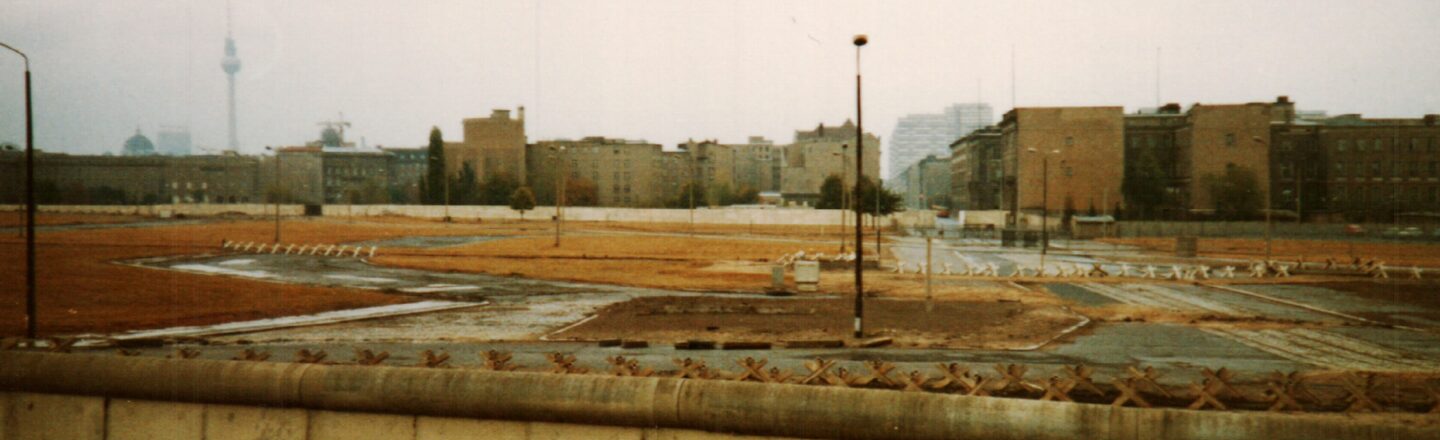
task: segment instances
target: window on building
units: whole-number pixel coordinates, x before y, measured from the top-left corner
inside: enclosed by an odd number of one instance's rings
[[[1384,143],[1382,138],[1376,138],[1374,141],[1374,149],[1377,151],[1383,151],[1384,149]]]
[[[1343,152],[1347,151],[1349,141],[1345,139],[1339,139],[1336,144],[1336,152]]]
[[[1231,147],[1235,146],[1236,138],[1234,133],[1226,133],[1225,136],[1225,145]]]
[[[1335,192],[1333,198],[1334,201],[1339,202],[1343,202],[1346,197],[1346,189],[1343,185],[1335,188]]]
[[[1294,142],[1290,140],[1286,140],[1281,142],[1281,151],[1290,151],[1294,149]]]
[[[1420,138],[1411,138],[1409,145],[1409,152],[1416,152],[1420,150]]]
[[[1379,177],[1383,176],[1381,166],[1381,162],[1377,161],[1371,162],[1369,176],[1374,177]]]
[[[1336,163],[1334,166],[1335,171],[1334,172],[1336,177],[1345,177],[1345,167],[1343,163]]]
[[[1358,139],[1356,142],[1356,152],[1362,152],[1366,150],[1369,144],[1369,139]]]
[[[1437,161],[1430,161],[1428,165],[1428,176],[1433,177],[1440,176],[1440,168],[1437,168]]]
[[[1402,177],[1402,169],[1403,167],[1401,163],[1397,162],[1391,162],[1391,177]]]
[[[1281,163],[1279,167],[1280,174],[1282,178],[1288,179],[1292,177],[1292,170],[1290,164]]]

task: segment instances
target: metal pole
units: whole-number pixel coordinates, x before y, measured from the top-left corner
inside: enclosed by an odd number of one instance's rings
[[[563,157],[564,147],[562,146],[556,156],[560,163],[557,189],[555,227],[555,242],[554,246],[558,248],[561,244],[561,231],[563,219],[563,206],[565,202],[565,188],[568,179],[565,161]]]
[[[856,48],[856,102],[857,118],[856,131],[857,159],[856,163],[857,177],[855,185],[855,192],[859,193],[860,183],[863,178],[863,140],[862,83],[860,71],[860,48],[868,42],[865,35],[857,35],[854,40]],[[855,337],[860,338],[864,336],[863,325],[863,241],[863,233],[860,221],[861,211],[856,209],[855,243],[856,247],[855,272]]]
[[[925,281],[926,313],[933,311],[932,278],[933,269],[932,254],[932,236],[926,235],[926,258]]]
[[[690,187],[685,188],[685,193],[690,193],[690,237],[696,236],[696,181],[699,181],[696,177],[696,155],[696,151],[690,151]]]
[[[877,179],[877,191],[875,197],[875,211],[872,220],[875,229],[877,261],[877,267],[879,267],[880,262],[883,257],[883,250],[881,246],[881,242],[882,226],[880,222],[880,201],[881,193],[878,189],[883,188],[883,182]]]
[[[26,336],[32,347],[37,336],[38,320],[37,310],[35,221],[37,206],[35,198],[34,167],[33,122],[31,80],[28,58],[26,54],[4,43],[0,43],[5,48],[21,56],[24,62],[24,89],[26,126],[25,183],[25,201],[26,207],[25,216],[26,260]]]
[[[275,151],[275,157],[276,169],[275,173],[277,193],[275,199],[275,214],[274,212],[275,224],[274,241],[277,245],[281,240],[280,205],[280,200],[283,193],[281,174],[281,157],[278,147]]]
[[[840,224],[840,254],[845,253],[846,245],[846,216],[849,203],[850,193],[847,189],[848,175],[848,165],[846,153],[847,147],[842,144],[842,152],[839,154],[842,160],[841,177],[842,186],[841,201],[841,205],[839,210],[841,223]]]
[[[1048,249],[1048,156],[1042,154],[1042,214],[1041,235],[1042,247],[1040,255],[1040,269],[1042,274],[1045,270],[1045,259]]]

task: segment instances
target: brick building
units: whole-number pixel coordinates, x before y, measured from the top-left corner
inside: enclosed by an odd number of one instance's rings
[[[671,191],[678,192],[679,181],[662,179],[665,161],[661,145],[641,141],[596,137],[587,137],[577,141],[567,140],[541,141],[527,147],[526,153],[529,183],[541,203],[553,203],[560,170],[564,171],[567,180],[586,181],[595,185],[599,206],[648,207],[660,206]]]
[[[480,180],[499,172],[511,173],[523,186],[527,181],[527,140],[524,122],[524,107],[518,107],[518,117],[512,118],[509,110],[499,109],[493,110],[491,116],[484,118],[468,118],[463,120],[463,141],[458,144],[447,143],[445,147],[447,175],[456,175],[465,163],[471,164]]]
[[[1017,108],[1007,113],[999,126],[1001,159],[1004,175],[1001,206],[1011,211],[1012,222],[1025,222],[1020,214],[1039,214],[1043,208],[1053,213],[1069,211],[1084,212],[1095,206],[1097,211],[1113,201],[1121,200],[1120,187],[1123,170],[1124,121],[1122,107],[1053,107],[1049,108]],[[1048,157],[1048,179],[1042,172]],[[1048,197],[1042,197],[1048,180]]]

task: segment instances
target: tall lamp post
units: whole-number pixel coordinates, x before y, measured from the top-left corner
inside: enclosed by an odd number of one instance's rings
[[[284,193],[282,184],[281,171],[281,157],[279,148],[274,148],[266,145],[265,150],[275,152],[275,196],[273,201],[274,205],[274,243],[279,244],[281,239],[280,201]]]
[[[856,210],[855,238],[856,254],[854,270],[855,274],[855,309],[854,334],[857,339],[864,336],[863,327],[863,232],[861,222],[862,210]],[[863,178],[863,128],[860,62],[860,48],[869,42],[866,35],[861,34],[854,37],[853,42],[856,48],[856,108],[857,112],[856,137],[857,151],[855,192],[858,193],[860,189],[860,182]]]
[[[1272,208],[1271,191],[1267,182],[1264,194],[1265,205],[1264,209],[1265,215],[1265,260],[1268,264],[1272,256],[1272,231],[1273,227],[1272,218]],[[1252,141],[1263,146],[1269,145],[1258,136],[1252,136]]]
[[[1048,252],[1048,155],[1042,155],[1042,215],[1040,265],[1039,269],[1042,274],[1045,270],[1045,259]],[[1038,153],[1039,151],[1034,148],[1027,148],[1027,152]],[[1060,151],[1057,149],[1047,152],[1051,154],[1058,154]]]
[[[554,246],[558,248],[561,244],[561,231],[563,219],[563,206],[565,202],[565,193],[567,181],[567,172],[563,155],[566,149],[564,145],[557,147],[552,147],[552,156],[560,163],[559,170],[556,177],[556,190],[555,239]]]
[[[25,226],[26,248],[26,315],[27,319],[26,338],[33,342],[37,336],[36,287],[36,278],[35,221],[36,203],[34,189],[34,166],[33,121],[30,72],[28,58],[26,54],[4,43],[0,43],[0,47],[7,49],[21,56],[24,62],[25,113],[26,121],[25,172],[26,216]]]
[[[842,151],[838,153],[831,153],[838,155],[841,159],[841,185],[840,218],[840,254],[845,253],[846,247],[846,236],[847,232],[845,231],[847,210],[850,205],[850,191],[847,190],[848,174],[848,144],[841,144]]]

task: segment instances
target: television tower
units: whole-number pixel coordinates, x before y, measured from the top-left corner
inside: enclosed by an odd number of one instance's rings
[[[238,151],[238,143],[236,131],[235,96],[235,73],[241,69],[241,62],[237,56],[235,43],[231,35],[231,26],[230,7],[227,2],[227,34],[225,42],[225,55],[220,65],[228,78],[228,148],[233,151]]]

